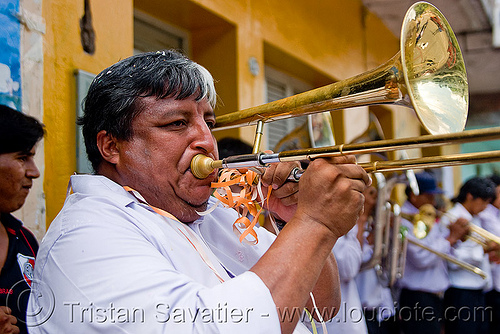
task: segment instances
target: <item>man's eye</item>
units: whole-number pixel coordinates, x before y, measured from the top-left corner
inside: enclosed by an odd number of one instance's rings
[[[175,128],[184,126],[187,123],[183,120],[176,120],[178,121],[174,121],[164,125],[164,127],[171,127]]]

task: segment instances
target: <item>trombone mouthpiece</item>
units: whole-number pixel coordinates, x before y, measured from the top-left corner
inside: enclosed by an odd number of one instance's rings
[[[199,179],[203,179],[207,177],[211,174],[216,167],[214,167],[214,163],[215,161],[213,159],[202,154],[197,154],[199,155],[194,156],[191,162],[191,171],[194,176]]]

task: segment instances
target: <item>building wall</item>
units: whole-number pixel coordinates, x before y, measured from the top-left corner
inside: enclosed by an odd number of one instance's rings
[[[84,0],[42,0],[42,14],[46,29],[43,39],[43,118],[47,131],[44,147],[45,162],[43,187],[46,201],[46,221],[48,226],[63,205],[69,177],[76,169],[75,142],[76,87],[74,73],[78,69],[96,74],[109,65],[133,54],[133,14],[135,9],[189,32],[191,39],[189,52],[192,58],[209,69],[217,80],[216,86],[222,102],[216,111],[220,114],[262,104],[264,100],[264,63],[302,79],[316,87],[359,74],[384,62],[398,51],[398,40],[383,25],[378,18],[364,10],[360,0],[301,1],[259,0],[90,0],[96,47],[93,55],[84,52],[81,44],[79,21],[84,13]],[[341,130],[340,138],[345,140],[347,133],[360,131],[359,123],[344,120],[343,111],[334,112],[334,121]],[[239,136],[248,141],[253,140],[253,130],[249,127],[216,134],[217,138],[227,135]],[[387,107],[382,113],[386,112],[387,124],[393,134],[392,109]],[[249,71],[249,59],[256,60],[260,70],[255,76]],[[413,117],[410,111],[404,110],[405,117]],[[360,114],[367,118],[367,109]]]
[[[43,99],[44,115],[43,120],[46,126],[47,134],[45,138],[45,165],[44,188],[46,198],[47,216],[47,227],[61,208],[65,198],[69,178],[76,170],[76,155],[75,151],[76,139],[76,89],[75,70],[80,69],[96,74],[106,67],[119,60],[132,54],[133,46],[133,8],[132,1],[126,0],[90,0],[93,26],[96,33],[95,44],[95,53],[91,55],[83,51],[80,35],[80,20],[84,13],[84,1],[64,0],[44,0],[42,10],[43,17],[46,23],[46,32],[44,38],[44,70]]]
[[[44,82],[43,75],[43,46],[44,36],[46,29],[45,22],[42,16],[42,7],[40,1],[32,0],[23,0],[19,2],[19,12],[17,16],[21,25],[21,43],[20,48],[21,70],[22,106],[22,112],[32,116],[43,121],[43,86]],[[35,161],[41,173],[41,177],[33,182],[33,186],[27,199],[24,206],[13,214],[24,222],[31,231],[39,238],[45,233],[46,226],[46,208],[45,195],[43,185],[45,167],[44,160],[44,141],[42,140],[36,147]]]

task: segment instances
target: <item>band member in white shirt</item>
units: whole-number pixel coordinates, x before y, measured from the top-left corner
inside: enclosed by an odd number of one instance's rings
[[[489,259],[482,245],[470,239],[458,242],[452,247],[451,254],[460,260],[482,269],[487,275],[486,279],[452,263],[448,263],[448,270],[450,282],[450,286],[445,294],[445,333],[468,334],[481,333],[483,324],[486,318],[484,293],[491,285],[491,271]],[[452,201],[456,204],[442,216],[443,226],[448,226],[451,222],[459,219],[467,224],[474,224],[480,226],[481,222],[478,216],[492,201],[495,197],[495,183],[483,177],[473,177],[465,182],[460,188],[459,193]]]

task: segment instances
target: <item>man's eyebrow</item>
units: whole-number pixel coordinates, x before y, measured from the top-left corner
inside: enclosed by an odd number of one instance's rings
[[[174,116],[179,115],[179,114],[184,115],[188,113],[189,112],[181,109],[172,109],[170,110],[163,110],[158,114],[162,117],[170,117]]]
[[[184,109],[180,108],[178,109],[162,110],[162,111],[158,113],[160,117],[165,118],[178,116],[176,115],[188,116],[192,114],[192,111],[188,109]],[[212,110],[208,110],[203,113],[204,117],[214,117],[215,119],[215,112]]]
[[[181,109],[175,109],[171,110],[162,110],[158,112],[156,116],[158,120],[163,121],[169,121],[176,118],[181,117],[188,117],[189,112]]]
[[[34,156],[35,154],[36,153],[32,153],[31,150],[24,150],[20,151],[17,151],[16,153],[17,155],[21,155]]]

